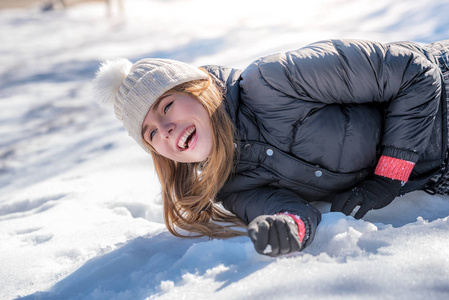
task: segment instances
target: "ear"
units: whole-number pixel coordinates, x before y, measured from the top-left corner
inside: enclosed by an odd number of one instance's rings
[[[94,81],[94,87],[96,99],[100,106],[106,107],[108,106],[113,107],[115,102],[115,98],[124,80],[127,76],[131,69],[133,64],[128,60],[124,58],[117,59],[104,61],[101,66],[97,72]]]

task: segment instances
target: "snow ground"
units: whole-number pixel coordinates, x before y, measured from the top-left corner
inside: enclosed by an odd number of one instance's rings
[[[257,254],[247,237],[226,240],[180,239],[170,235],[163,224],[159,185],[149,156],[130,140],[111,113],[98,107],[92,97],[91,80],[101,60],[116,57],[127,57],[133,61],[145,57],[172,58],[198,65],[213,64],[242,68],[261,55],[293,49],[325,38],[359,38],[383,41],[411,40],[422,43],[449,38],[449,1],[381,0],[247,1],[227,0],[214,5],[208,0],[127,0],[123,14],[107,18],[104,4],[97,2],[80,4],[64,11],[43,12],[37,7],[0,11],[0,258],[0,299],[362,299],[448,299],[449,292],[449,197],[430,196],[422,192],[416,192],[397,199],[387,208],[369,213],[363,221],[330,212],[328,205],[318,204],[324,215],[313,244],[302,253],[274,259]]]

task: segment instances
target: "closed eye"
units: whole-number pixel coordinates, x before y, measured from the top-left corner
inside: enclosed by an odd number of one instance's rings
[[[170,107],[173,103],[173,101],[171,101],[171,102],[167,104],[164,108],[164,113],[165,115],[168,111]]]
[[[150,141],[152,141],[154,137],[154,135],[155,135],[157,130],[155,129],[152,131],[151,132],[149,136]]]

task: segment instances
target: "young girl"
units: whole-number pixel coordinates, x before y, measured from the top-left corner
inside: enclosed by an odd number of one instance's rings
[[[443,194],[447,192],[447,105],[443,74],[447,75],[449,40],[422,46],[409,42],[387,44],[358,40],[328,40],[315,43],[295,51],[267,56],[254,62],[243,71],[217,66],[196,67],[176,61],[163,59],[144,59],[133,64],[125,59],[109,61],[102,65],[95,80],[100,103],[112,105],[116,116],[123,124],[132,138],[146,151],[151,153],[162,188],[165,222],[169,231],[177,236],[190,236],[184,231],[193,232],[193,236],[230,237],[244,234],[236,226],[247,225],[249,235],[258,253],[275,256],[302,250],[311,243],[321,217],[319,211],[309,203],[323,200],[332,203],[331,210],[361,218],[370,210],[385,207],[398,195],[420,189]]]

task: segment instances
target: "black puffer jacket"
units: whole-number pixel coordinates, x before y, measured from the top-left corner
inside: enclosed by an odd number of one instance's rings
[[[235,170],[218,196],[226,208],[248,223],[260,215],[288,211],[299,215],[308,225],[309,245],[320,220],[320,213],[308,202],[319,201],[330,201],[332,195],[343,192],[372,175],[381,154],[417,163],[409,181],[403,188],[404,193],[421,187],[443,162],[447,142],[446,107],[442,77],[437,60],[428,50],[412,43],[383,44],[357,40],[331,40],[315,43],[295,51],[268,56],[255,61],[243,71],[207,65],[207,70],[220,82],[226,86],[226,108],[236,127],[237,164]]]

